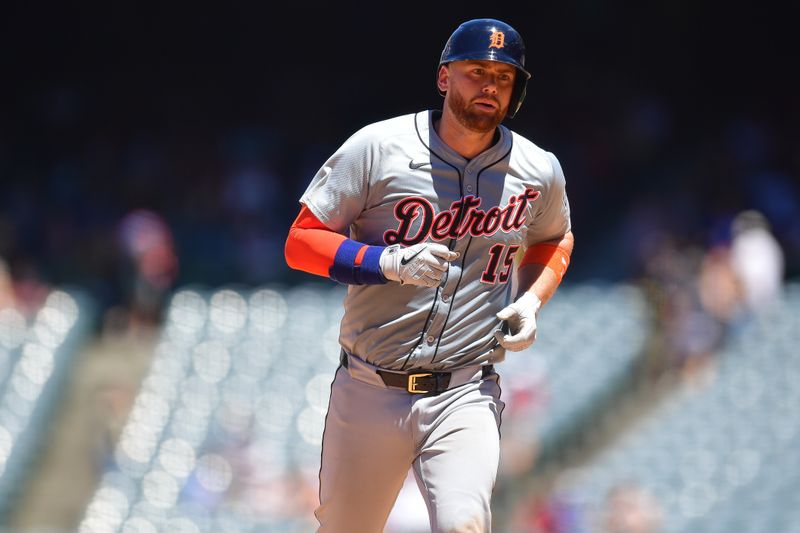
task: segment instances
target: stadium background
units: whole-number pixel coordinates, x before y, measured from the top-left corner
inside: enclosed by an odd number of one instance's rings
[[[300,194],[323,161],[349,134],[368,122],[441,104],[433,85],[436,61],[447,36],[463,19],[489,15],[512,23],[525,37],[532,79],[521,114],[508,125],[559,156],[567,175],[577,246],[563,289],[542,314],[541,337],[533,349],[507,362],[508,409],[504,418],[504,458],[495,505],[498,531],[570,532],[597,531],[798,531],[799,429],[794,410],[800,397],[800,295],[796,284],[800,270],[800,104],[790,17],[776,4],[739,5],[681,1],[635,5],[621,2],[554,2],[489,9],[461,3],[395,7],[381,14],[365,3],[289,6],[282,15],[264,3],[208,7],[140,4],[14,5],[0,21],[3,73],[0,142],[0,524],[12,531],[308,531],[326,381],[335,366],[335,333],[342,288],[287,269],[282,257],[283,243]],[[413,489],[403,493],[390,527],[396,532],[424,531]],[[770,242],[779,245],[781,256],[769,256]]]

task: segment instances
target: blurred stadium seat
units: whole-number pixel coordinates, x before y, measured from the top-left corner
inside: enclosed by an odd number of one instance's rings
[[[640,290],[631,285],[619,284],[587,284],[560,287],[558,294],[541,312],[537,342],[530,348],[519,354],[509,353],[500,370],[504,390],[512,393],[505,395],[507,406],[503,423],[506,430],[516,421],[508,417],[527,419],[518,426],[527,428],[531,440],[528,444],[544,449],[557,444],[558,440],[593,411],[609,392],[615,390],[631,373],[653,327],[649,308]],[[523,409],[523,413],[517,414],[516,390],[524,397],[533,392],[537,397],[532,409]]]
[[[760,532],[791,533],[800,531],[800,454],[800,420],[796,412],[800,397],[800,285],[789,285],[781,302],[735,330],[720,354],[710,380],[686,382],[659,408],[588,465],[565,472],[559,485],[560,497],[568,500],[580,518],[577,531],[597,531],[612,491],[619,486],[635,485],[651,496],[661,515],[661,531],[668,533]]]
[[[324,414],[327,408],[329,385],[338,362],[337,339],[342,290],[306,287],[290,288],[181,290],[173,296],[150,372],[144,382],[115,451],[115,468],[107,472],[83,520],[80,531],[253,531],[306,531],[310,529],[308,504],[292,501],[314,488]]]
[[[115,465],[106,472],[84,518],[80,531],[263,531],[290,532],[311,530],[319,452],[330,383],[338,362],[338,326],[344,289],[338,286],[310,285],[294,287],[183,289],[173,295],[153,361],[113,456]],[[575,533],[595,531],[612,489],[633,482],[647,491],[663,511],[664,532],[768,531],[792,533],[800,522],[797,488],[800,483],[800,421],[794,412],[800,401],[800,285],[790,285],[781,304],[735,330],[719,359],[713,381],[685,385],[588,465],[565,472],[558,488],[579,512]],[[542,313],[539,340],[529,351],[509,355],[500,368],[507,405],[502,427],[504,442],[532,449],[552,441],[575,424],[582,424],[597,402],[629,374],[642,351],[651,327],[648,309],[639,290],[629,285],[565,285]]]
[[[82,532],[119,531],[312,531],[320,446],[331,381],[338,364],[338,332],[345,289],[339,286],[304,285],[295,287],[180,289],[171,299],[151,367],[114,452],[114,466],[105,473],[79,528]],[[647,335],[648,319],[644,301],[636,289],[623,285],[586,285],[564,288],[542,314],[541,336],[530,353],[510,354],[500,370],[510,390],[538,387],[548,398],[530,436],[530,414],[511,398],[503,422],[503,433],[529,447],[525,434],[534,440],[555,433],[580,416],[631,367]]]

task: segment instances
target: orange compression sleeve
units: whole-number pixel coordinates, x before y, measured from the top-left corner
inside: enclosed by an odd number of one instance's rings
[[[380,257],[385,248],[381,246],[371,246],[349,239],[327,227],[304,205],[290,229],[285,248],[285,256],[288,266],[295,269],[326,277],[343,284],[382,284],[387,282],[380,270]]]
[[[307,206],[303,205],[299,214],[290,228],[285,247],[285,256],[287,263],[291,268],[322,276],[327,278],[337,252],[342,243],[348,238],[329,229],[311,212]]]
[[[568,253],[556,244],[544,243],[529,246],[519,266],[530,264],[538,264],[546,266],[555,272],[558,277],[559,281],[562,279],[569,265],[570,257]]]

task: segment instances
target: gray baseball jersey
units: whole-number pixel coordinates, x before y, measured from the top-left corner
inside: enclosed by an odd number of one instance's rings
[[[300,199],[316,217],[334,231],[349,234],[351,239],[370,245],[410,245],[427,241],[440,242],[461,255],[452,262],[440,288],[429,288],[393,283],[382,285],[349,285],[339,341],[346,351],[374,365],[393,370],[417,368],[440,370],[502,361],[506,351],[494,341],[493,332],[501,325],[495,314],[511,302],[516,294],[514,260],[518,251],[531,244],[563,236],[570,228],[570,214],[563,173],[556,156],[501,125],[494,146],[469,161],[442,142],[432,126],[436,111],[423,111],[368,125],[351,136],[324,164]]]

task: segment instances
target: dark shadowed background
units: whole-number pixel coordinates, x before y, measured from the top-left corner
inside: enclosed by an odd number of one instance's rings
[[[797,49],[788,12],[763,2],[747,6],[679,1],[629,4],[624,2],[548,2],[496,7],[429,3],[422,7],[360,3],[290,6],[284,14],[266,3],[147,5],[135,2],[71,5],[32,2],[12,9],[0,21],[3,68],[0,119],[0,254],[17,278],[37,277],[51,283],[76,282],[89,286],[106,306],[125,301],[127,272],[119,235],[121,222],[133,210],[146,209],[161,217],[173,235],[178,259],[177,282],[228,283],[300,279],[282,261],[283,239],[298,207],[297,200],[318,167],[347,136],[366,123],[442,104],[432,82],[439,54],[449,33],[464,19],[487,16],[503,19],[519,29],[528,47],[527,66],[533,74],[523,111],[507,125],[560,157],[567,176],[577,243],[569,279],[624,279],[639,274],[642,259],[660,239],[703,245],[729,238],[729,221],[740,210],[754,207],[765,213],[788,254],[788,274],[798,274],[800,223],[798,201],[800,91],[794,74]]]

